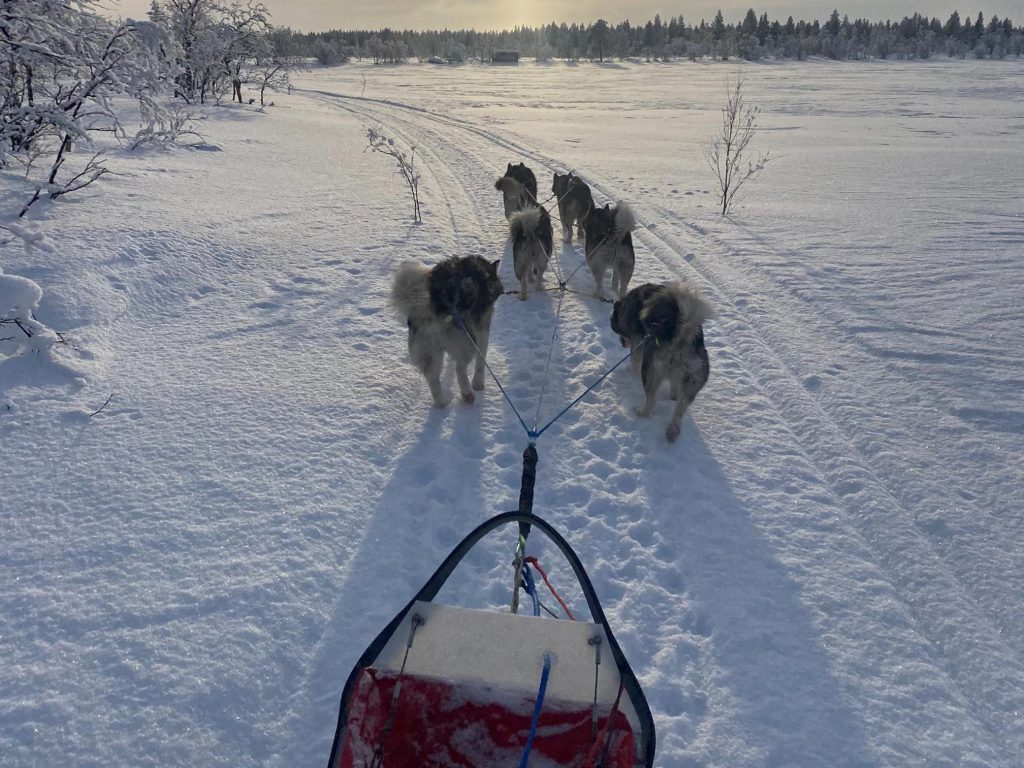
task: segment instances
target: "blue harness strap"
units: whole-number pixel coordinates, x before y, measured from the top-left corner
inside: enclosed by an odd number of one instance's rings
[[[526,744],[519,764],[519,768],[527,768],[529,757],[536,734],[552,663],[551,653],[545,652],[544,657],[544,662],[538,694],[532,716],[530,728]]]

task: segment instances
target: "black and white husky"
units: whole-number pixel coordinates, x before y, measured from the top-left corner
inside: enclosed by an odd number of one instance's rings
[[[655,407],[657,391],[664,381],[670,382],[670,398],[677,402],[666,430],[666,439],[671,443],[679,436],[681,421],[687,408],[708,380],[710,369],[709,359],[704,340],[703,323],[714,315],[712,308],[694,287],[680,281],[662,285],[646,284],[636,287],[615,303],[611,317],[611,329],[619,335],[623,346],[635,349],[631,359],[634,372],[640,375],[646,397],[644,405],[635,411],[639,416],[648,417]]]
[[[515,276],[520,282],[519,300],[526,301],[531,286],[535,289],[539,289],[552,252],[553,240],[551,218],[544,207],[532,206],[512,214],[509,221],[510,235],[513,246],[513,260]]]
[[[444,408],[450,400],[442,393],[441,378],[445,352],[452,358],[462,399],[467,403],[474,403],[474,391],[484,389],[484,360],[487,350],[494,304],[504,290],[497,273],[498,261],[490,262],[478,256],[464,257],[452,257],[432,268],[410,261],[401,264],[395,277],[392,292],[392,304],[405,319],[409,331],[408,342],[410,360],[423,374],[429,386],[435,407]],[[468,376],[468,366],[475,361],[472,385]]]
[[[584,235],[583,222],[588,212],[593,206],[593,200],[591,190],[585,182],[571,173],[563,175],[553,174],[552,190],[558,201],[558,209],[563,229],[563,238],[567,243],[572,240],[574,223],[577,230],[577,236],[582,239]]]
[[[597,297],[604,297],[604,274],[611,269],[611,290],[621,300],[625,295],[635,267],[635,255],[631,234],[637,225],[632,210],[621,201],[614,209],[607,203],[603,208],[591,207],[584,220],[586,261],[595,279]]]
[[[510,218],[513,213],[532,205],[537,205],[537,185],[535,175],[524,163],[521,162],[514,166],[510,163],[507,164],[507,169],[504,175],[496,181],[495,188],[502,192],[506,219]]]

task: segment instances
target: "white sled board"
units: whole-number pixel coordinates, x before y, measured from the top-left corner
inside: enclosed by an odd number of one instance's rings
[[[396,672],[401,668],[413,616],[419,616],[426,622],[418,628],[405,667],[405,675],[470,683],[484,683],[505,689],[536,692],[541,677],[544,653],[549,652],[553,659],[546,697],[569,704],[592,705],[594,701],[595,660],[596,646],[589,641],[600,638],[601,663],[598,678],[597,702],[600,707],[611,707],[618,691],[620,676],[610,652],[603,627],[589,622],[561,620],[453,607],[417,601],[410,610],[372,666]],[[635,724],[635,717],[624,695],[620,707]]]

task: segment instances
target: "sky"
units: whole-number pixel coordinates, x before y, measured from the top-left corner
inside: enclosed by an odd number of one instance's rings
[[[852,18],[895,19],[918,12],[945,20],[955,8],[962,16],[974,18],[980,10],[989,18],[992,13],[1019,21],[1024,20],[1024,0],[970,0],[970,5],[948,0],[860,0],[843,4],[835,0],[778,2],[770,5],[751,5],[749,0],[706,0],[688,3],[667,3],[651,0],[636,2],[615,2],[601,0],[511,0],[498,4],[482,3],[477,0],[341,0],[264,0],[276,25],[303,31],[334,29],[438,29],[442,28],[509,29],[519,25],[535,26],[552,22],[589,22],[601,17],[613,23],[627,19],[634,23],[643,23],[659,13],[665,18],[681,15],[698,23],[701,18],[711,19],[720,7],[728,21],[739,21],[751,6],[759,14],[766,11],[770,19],[784,20],[790,14],[797,20],[826,19],[835,7]],[[133,18],[143,18],[150,0],[110,0],[116,13]]]

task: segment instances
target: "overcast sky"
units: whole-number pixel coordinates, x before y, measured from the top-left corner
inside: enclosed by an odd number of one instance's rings
[[[789,14],[796,20],[826,19],[834,7],[851,18],[866,17],[873,20],[899,19],[916,11],[945,20],[955,8],[964,17],[975,18],[981,10],[987,19],[994,13],[1001,17],[1009,16],[1018,24],[1024,23],[1024,0],[969,0],[969,5],[953,0],[857,0],[844,4],[833,1],[786,0],[766,5],[752,5],[749,0],[698,0],[694,2],[661,2],[654,0],[502,0],[493,3],[485,0],[262,0],[271,12],[273,24],[304,31],[335,29],[376,29],[384,27],[399,29],[505,29],[520,25],[536,26],[550,22],[590,22],[602,17],[613,23],[626,19],[641,24],[659,13],[665,18],[682,14],[689,21],[710,20],[720,7],[729,22],[739,21],[751,6],[759,14],[766,11],[770,19],[784,21]],[[125,17],[144,18],[150,0],[106,0]]]

